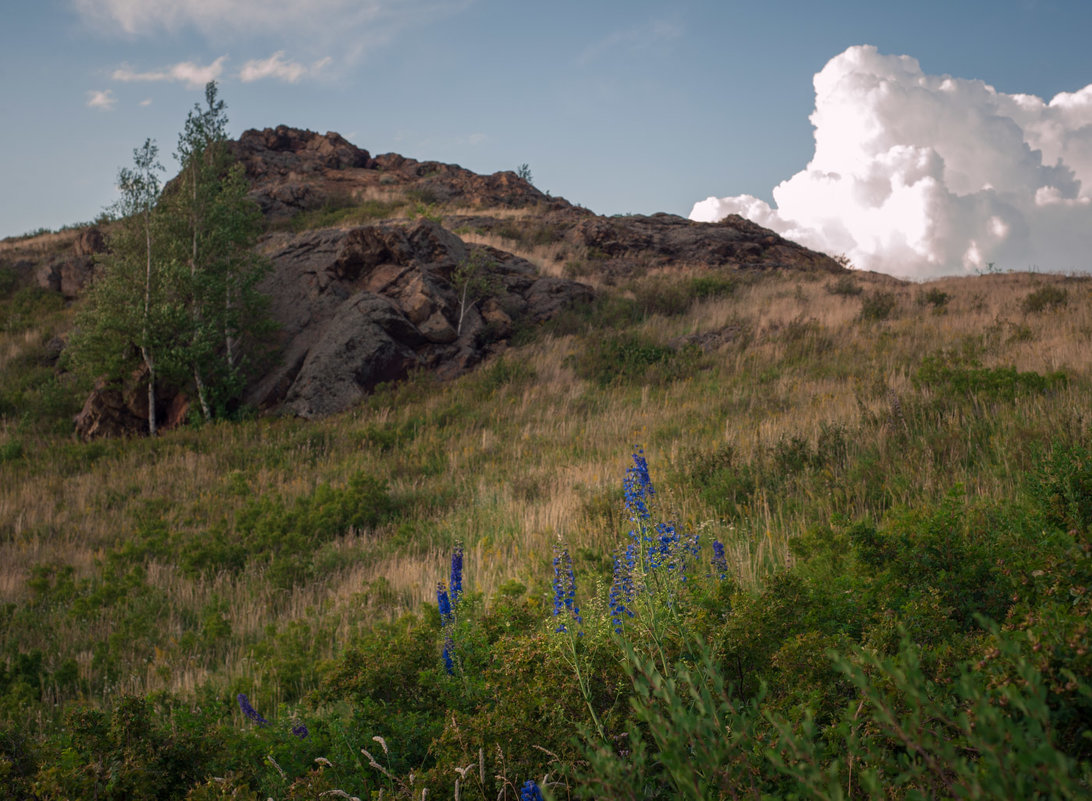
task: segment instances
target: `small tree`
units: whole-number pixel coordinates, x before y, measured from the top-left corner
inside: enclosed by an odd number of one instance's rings
[[[160,236],[162,228],[155,208],[160,194],[158,148],[150,139],[134,151],[134,166],[119,170],[118,183],[122,196],[109,210],[119,221],[109,237],[109,252],[100,260],[101,272],[94,282],[78,319],[77,332],[69,348],[71,360],[86,371],[121,383],[137,365],[142,366],[147,389],[148,431],[153,437],[157,432],[156,404],[158,380],[175,370],[178,353],[176,334],[180,320],[177,299],[177,271],[163,252]]]
[[[460,335],[466,314],[481,300],[496,292],[495,278],[488,272],[496,264],[485,257],[482,251],[475,251],[457,266],[452,275],[452,283],[459,297],[459,312],[456,330],[457,335]]]
[[[216,82],[210,80],[205,89],[205,105],[196,104],[187,117],[175,156],[181,166],[179,186],[165,201],[166,212],[172,223],[172,247],[177,258],[188,266],[189,280],[186,302],[190,317],[188,350],[190,370],[204,419],[208,420],[220,412],[236,397],[244,381],[241,338],[244,331],[264,326],[263,303],[255,288],[265,271],[265,262],[252,251],[261,229],[260,211],[247,196],[248,188],[242,165],[234,162],[227,143],[225,103],[218,98]]]
[[[517,169],[516,173],[519,178],[525,181],[529,184],[533,184],[533,175],[528,163],[522,163]]]

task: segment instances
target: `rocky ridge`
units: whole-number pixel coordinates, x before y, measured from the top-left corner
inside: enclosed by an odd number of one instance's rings
[[[258,244],[272,268],[261,289],[269,296],[280,362],[251,381],[245,400],[263,410],[315,418],[347,409],[382,382],[400,379],[412,370],[428,370],[443,378],[458,376],[501,348],[519,327],[537,325],[568,305],[593,299],[592,284],[616,285],[653,271],[793,270],[839,272],[844,268],[825,255],[808,250],[736,215],[713,225],[666,214],[603,217],[542,192],[510,171],[481,176],[457,165],[417,161],[394,153],[374,156],[335,133],[322,134],[284,127],[246,131],[232,146],[252,185],[250,195],[264,212],[269,231]],[[48,235],[48,245],[33,239],[0,242],[0,264],[12,268],[19,278],[76,299],[94,274],[95,256],[109,244],[104,232],[90,226],[68,236]],[[140,393],[99,386],[76,422],[82,437],[140,431]],[[476,264],[484,291],[462,295],[458,270]],[[167,420],[184,420],[185,398],[165,399]]]

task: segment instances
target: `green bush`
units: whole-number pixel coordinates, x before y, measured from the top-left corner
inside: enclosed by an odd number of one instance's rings
[[[897,306],[897,299],[893,293],[877,290],[866,294],[861,299],[860,319],[864,321],[881,321],[889,319]]]
[[[993,400],[1013,401],[1018,395],[1043,393],[1065,386],[1068,380],[1065,372],[1057,371],[1044,375],[1032,371],[1020,372],[1014,367],[1004,367],[984,368],[975,360],[966,361],[951,352],[925,357],[913,377],[916,386],[929,387],[941,393],[944,398],[956,401],[972,397]]]
[[[1058,308],[1067,304],[1068,300],[1068,294],[1066,290],[1060,287],[1048,285],[1032,292],[1026,296],[1022,303],[1022,308],[1025,313],[1037,313]]]
[[[659,344],[638,334],[620,334],[611,336],[599,337],[586,343],[585,347],[569,360],[578,376],[604,386],[642,381],[653,383],[669,382],[691,376],[702,367],[702,353],[696,346],[688,345],[677,348]]]
[[[930,305],[936,310],[942,309],[951,300],[951,295],[935,287],[933,287],[919,293],[918,298],[918,303],[923,306]]]
[[[826,289],[830,294],[837,295],[844,297],[853,297],[861,295],[864,291],[862,287],[856,282],[854,278],[848,275],[843,275],[833,282],[826,285]]]

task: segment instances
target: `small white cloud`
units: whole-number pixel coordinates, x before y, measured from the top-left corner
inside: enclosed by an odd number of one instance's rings
[[[105,32],[131,37],[153,37],[164,33],[173,34],[194,30],[210,41],[239,47],[249,39],[261,39],[272,36],[295,49],[313,48],[320,52],[332,52],[337,48],[342,58],[363,52],[388,42],[403,29],[434,24],[446,16],[463,11],[477,0],[277,0],[71,0],[77,12],[88,23]]]
[[[1036,264],[1046,269],[1092,271],[1092,86],[1057,96],[1049,103],[1030,95],[1005,95],[982,81],[925,74],[915,58],[879,54],[874,46],[856,46],[834,57],[815,77],[816,105],[810,119],[815,128],[815,153],[806,168],[771,190],[776,208],[750,195],[707,199],[694,204],[691,219],[714,221],[736,212],[805,245],[833,254],[846,254],[857,267],[920,278],[979,269],[990,262],[1018,270]]]
[[[259,60],[251,60],[245,63],[239,74],[240,79],[245,83],[251,82],[268,78],[273,78],[290,83],[295,83],[304,78],[314,77],[331,63],[332,59],[328,57],[314,62],[309,66],[292,61],[286,61],[284,51],[278,51],[267,59]]]
[[[141,101],[140,101],[139,105],[142,107],[147,107],[151,105],[152,104],[152,100],[151,98],[147,98]]]
[[[228,57],[222,55],[209,65],[200,65],[193,62],[182,62],[163,69],[144,72],[136,72],[127,64],[115,70],[112,74],[112,79],[123,82],[184,82],[188,88],[200,88],[209,82],[218,79],[223,71],[223,65]]]
[[[576,62],[581,65],[586,65],[618,47],[633,50],[646,50],[666,42],[678,39],[683,33],[682,27],[675,23],[665,20],[653,20],[643,24],[616,31],[586,47],[576,58]]]
[[[87,92],[88,99],[86,103],[87,107],[105,111],[109,111],[113,109],[117,101],[110,89],[104,91],[92,90]]]

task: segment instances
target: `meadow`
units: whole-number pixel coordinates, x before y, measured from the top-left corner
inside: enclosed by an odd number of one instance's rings
[[[635,276],[534,330],[520,331],[507,350],[471,374],[444,384],[422,375],[382,388],[354,411],[316,422],[262,417],[177,429],[154,439],[75,442],[70,423],[86,388],[52,364],[51,340],[70,326],[72,310],[49,292],[0,283],[5,324],[0,336],[0,783],[11,798],[528,798],[991,798],[1081,798],[1092,792],[1092,661],[1088,628],[1092,515],[1092,280],[1064,276],[992,274],[911,285],[880,275],[702,270]],[[437,582],[452,590],[452,552],[461,553],[460,599],[437,597]]]

